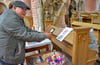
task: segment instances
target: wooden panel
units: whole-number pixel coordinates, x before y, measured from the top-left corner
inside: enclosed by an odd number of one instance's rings
[[[53,25],[53,21],[45,21],[45,27],[50,26],[48,25]]]
[[[92,23],[96,24],[100,24],[100,16],[94,16],[96,17],[92,17]]]
[[[36,49],[39,53],[34,55],[26,56],[26,61],[27,65],[30,65],[29,61],[29,57],[30,58],[43,55],[43,54],[51,52],[50,50],[49,52],[49,48],[48,45],[43,45],[45,46],[41,46],[33,48],[25,49],[26,54],[27,53],[29,52],[36,51]],[[45,47],[46,51],[41,53],[40,52],[41,49],[44,49]],[[39,65],[41,65],[40,63]]]
[[[88,52],[88,60],[94,59],[96,59],[96,54],[98,53],[94,50],[89,49]],[[88,61],[88,62],[89,62],[90,61]]]
[[[88,63],[86,64],[88,65],[95,65],[93,64],[97,61],[92,61]],[[95,58],[95,60],[96,60],[96,59]]]
[[[78,21],[74,22],[73,21],[72,26],[78,26],[89,27],[99,30],[100,30],[100,25],[87,23],[81,22],[76,22]]]
[[[72,56],[72,47],[73,49],[72,45],[68,44],[67,44],[63,42],[62,43],[55,38],[53,38],[51,39],[53,44],[54,44],[58,47],[63,51],[67,53],[71,56]]]
[[[40,50],[41,49],[47,48],[46,49],[46,51],[49,51],[48,47],[49,49],[48,45],[43,45],[45,46],[41,46],[33,48],[34,47],[26,49],[25,50],[26,53],[38,50],[39,52]]]

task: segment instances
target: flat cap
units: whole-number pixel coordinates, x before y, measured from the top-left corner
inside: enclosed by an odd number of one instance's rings
[[[13,6],[19,7],[24,9],[25,8],[29,10],[31,9],[23,2],[21,1],[15,1],[14,3],[13,1]]]

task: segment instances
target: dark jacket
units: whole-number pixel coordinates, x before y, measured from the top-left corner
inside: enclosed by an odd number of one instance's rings
[[[34,31],[25,26],[23,19],[22,19],[17,15],[13,9],[9,10],[8,10],[3,13],[0,17],[0,60],[1,60],[8,63],[13,64],[19,64],[24,62],[25,56],[25,49],[24,51],[25,47],[25,43],[26,41],[30,42],[35,41],[41,41],[45,39],[46,37],[46,35],[44,33],[40,32]]]

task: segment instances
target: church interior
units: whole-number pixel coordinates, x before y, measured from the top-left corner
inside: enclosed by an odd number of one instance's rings
[[[59,52],[63,54],[64,54],[65,58],[64,59],[64,63],[58,65],[100,65],[100,0],[19,0],[27,4],[30,8],[30,10],[27,10],[27,13],[25,17],[24,16],[24,21],[26,25],[27,26],[33,30],[36,30],[42,32],[47,32],[51,33],[51,39],[44,42],[37,42],[41,44],[39,45],[34,45],[36,44],[31,45],[31,43],[32,42],[26,42],[26,46],[30,46],[25,49],[26,55],[26,60],[24,64],[20,64],[23,65],[32,65],[29,61],[29,58],[38,56],[46,54],[46,53]],[[8,9],[12,9],[12,3],[17,0],[0,0],[0,15],[2,15],[2,13]],[[46,60],[42,63],[36,64],[36,65],[47,65]],[[44,47],[46,49],[43,53],[41,52]],[[34,54],[37,53],[37,52],[38,49],[38,54]],[[54,64],[50,64],[48,65],[52,65]],[[55,64],[53,65],[57,65],[59,64]],[[29,43],[30,45],[28,45]]]

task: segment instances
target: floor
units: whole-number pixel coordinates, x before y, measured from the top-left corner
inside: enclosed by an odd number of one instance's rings
[[[66,60],[67,64],[66,62],[66,65],[72,65],[71,58],[67,55],[65,56],[67,56],[65,60]],[[25,55],[28,56],[32,54],[35,54],[37,52],[33,53],[33,52]],[[93,65],[100,65],[100,60],[99,62],[97,62]],[[25,61],[24,65],[27,65]],[[1,64],[0,63],[0,65],[1,65]]]
[[[72,61],[71,57],[63,52],[61,52],[65,55],[66,59],[65,58],[66,65],[72,65],[71,59]],[[93,65],[100,65],[100,61],[98,61]]]
[[[100,65],[100,60],[99,62],[97,62],[93,65]]]

